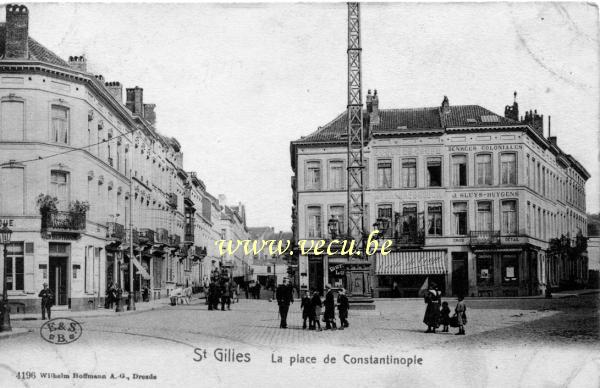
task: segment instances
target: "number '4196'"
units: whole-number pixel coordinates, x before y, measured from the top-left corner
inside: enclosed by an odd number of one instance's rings
[[[36,376],[35,372],[29,371],[20,371],[22,372],[17,372],[17,379],[35,379],[36,377]]]

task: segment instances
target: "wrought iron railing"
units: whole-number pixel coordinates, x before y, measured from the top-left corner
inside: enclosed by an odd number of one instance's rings
[[[153,229],[144,228],[140,229],[139,234],[140,243],[146,243],[153,244],[155,241],[155,233]]]
[[[489,230],[485,231],[470,231],[470,245],[500,245],[500,231],[494,230]]]
[[[86,229],[86,212],[54,211],[56,212],[47,212],[42,214],[41,226],[43,230],[73,231],[81,231]]]
[[[395,236],[394,242],[397,247],[404,247],[409,246],[407,247],[421,246],[425,245],[425,234],[424,230],[419,230],[406,233],[400,233]]]
[[[125,240],[125,229],[123,225],[119,223],[113,222],[107,222],[107,228],[108,226],[107,234],[107,238],[121,241]]]

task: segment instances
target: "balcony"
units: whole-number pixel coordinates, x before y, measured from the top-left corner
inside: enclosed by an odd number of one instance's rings
[[[207,251],[206,247],[202,247],[194,246],[194,249],[193,254],[196,258],[201,260],[202,259],[207,256]]]
[[[179,235],[177,234],[172,234],[170,235],[169,236],[169,245],[178,247],[180,244],[181,243],[181,239]]]
[[[500,231],[470,231],[470,246],[495,246],[500,244]]]
[[[140,243],[153,244],[155,241],[155,235],[154,230],[145,228],[141,228],[139,232],[139,239]]]
[[[47,212],[42,214],[41,225],[43,231],[50,232],[56,232],[79,233],[86,229],[86,212],[56,211],[54,212]]]
[[[159,244],[169,244],[169,235],[167,230],[163,228],[157,228],[156,233],[156,238],[155,242]]]
[[[185,243],[189,243],[193,244],[195,240],[194,235],[194,225],[193,223],[191,224],[186,225],[185,229],[184,240]]]
[[[111,240],[120,241],[124,241],[126,236],[125,235],[125,229],[123,225],[115,222],[107,222],[107,238]]]
[[[398,249],[414,247],[421,247],[425,245],[425,234],[424,230],[418,230],[412,232],[399,234],[395,236],[394,240],[395,246]]]
[[[138,230],[134,228],[131,234],[131,237],[133,241],[133,244],[136,246],[140,244],[140,239]],[[124,244],[128,246],[130,245],[130,238],[129,229],[125,229],[125,231]]]
[[[194,203],[192,197],[192,192],[191,187],[186,187],[184,191],[184,202],[186,206],[194,207]]]
[[[177,203],[178,201],[177,194],[173,193],[169,193],[168,197],[167,202],[168,205],[174,208],[177,208]]]

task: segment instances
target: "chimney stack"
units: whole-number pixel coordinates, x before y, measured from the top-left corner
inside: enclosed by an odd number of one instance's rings
[[[107,82],[106,81],[105,86],[109,92],[118,102],[122,104],[122,85],[117,81],[110,81],[112,82]]]
[[[447,96],[444,96],[443,101],[441,105],[441,112],[444,114],[448,114],[450,113],[450,109],[449,100]]]
[[[126,88],[126,106],[132,113],[141,117],[144,117],[143,91],[144,89],[137,86],[134,88]]]
[[[25,5],[9,4],[6,7],[5,40],[5,59],[29,59],[28,46],[28,10]]]
[[[518,104],[516,100],[517,94],[516,90],[514,93],[514,101],[512,106],[508,105],[505,108],[505,112],[504,117],[515,121],[519,121],[519,113]]]
[[[74,69],[83,72],[87,72],[87,62],[85,56],[81,55],[83,56],[70,56],[69,59],[69,65]]]
[[[372,98],[372,108],[370,114],[370,124],[373,126],[378,125],[380,124],[379,109],[378,105],[379,103],[377,90],[375,88],[374,93],[374,94]]]
[[[154,126],[156,123],[156,115],[155,110],[156,104],[145,104],[143,105],[144,109],[144,118]]]

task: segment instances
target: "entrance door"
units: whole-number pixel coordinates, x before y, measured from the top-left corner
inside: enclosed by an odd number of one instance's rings
[[[53,290],[55,297],[55,305],[67,305],[68,299],[67,281],[68,277],[67,269],[68,257],[49,257],[49,286],[51,290]]]
[[[350,275],[351,284],[350,291],[352,295],[364,295],[365,285],[365,274],[362,272],[351,272]]]
[[[322,263],[321,259],[311,260],[309,258],[309,271],[308,275],[309,283],[309,289],[317,290],[321,293],[324,287],[323,283],[324,279],[323,263]]]
[[[464,296],[468,295],[468,283],[467,260],[468,254],[465,252],[453,252],[452,255],[452,291],[453,295],[462,295]]]

